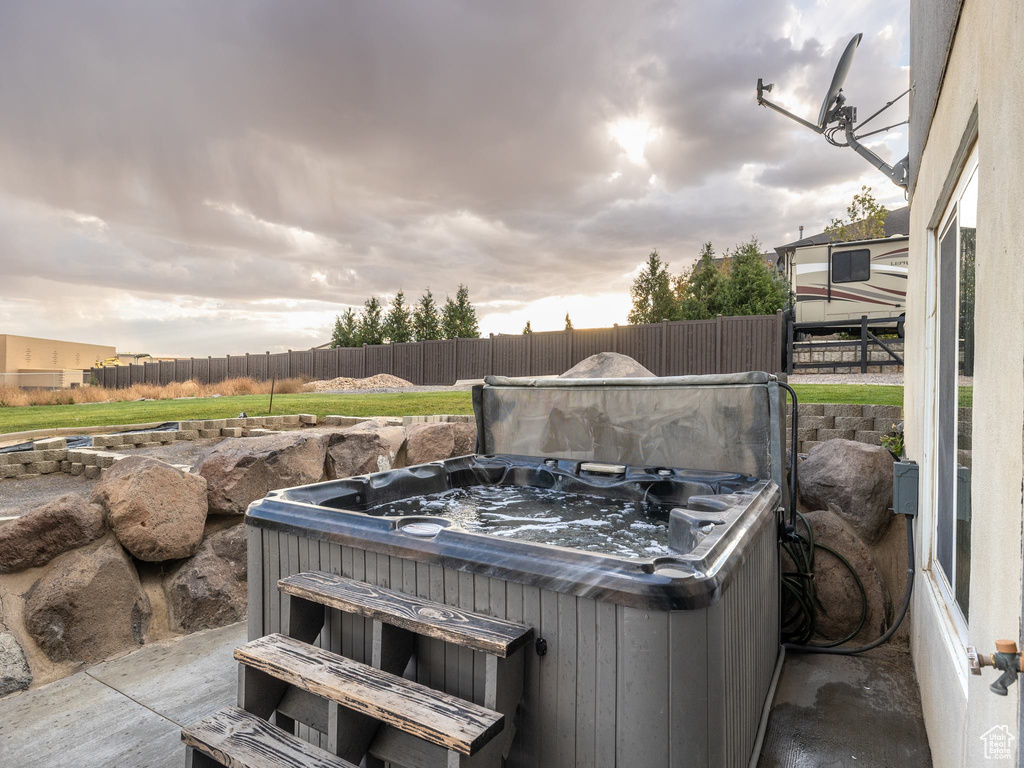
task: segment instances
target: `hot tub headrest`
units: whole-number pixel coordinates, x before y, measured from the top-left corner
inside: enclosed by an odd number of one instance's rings
[[[483,386],[474,387],[474,404],[478,425],[478,452],[512,454],[622,463],[635,466],[660,466],[740,472],[771,480],[784,489],[784,400],[775,376],[760,371],[722,375],[615,379],[580,379],[487,377]]]

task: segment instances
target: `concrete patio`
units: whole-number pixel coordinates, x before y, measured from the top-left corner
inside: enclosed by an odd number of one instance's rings
[[[246,641],[246,625],[240,623],[147,646],[121,658],[108,661],[51,684],[0,699],[0,749],[5,765],[34,768],[68,765],[77,768],[182,768],[185,754],[178,735],[181,727],[234,702],[237,676],[232,650]],[[775,697],[759,764],[760,768],[806,768],[860,766],[900,766],[904,768],[927,768],[932,762],[921,716],[920,699],[908,653],[888,648],[860,657],[788,655]]]
[[[0,699],[0,751],[4,764],[24,768],[52,768],[61,764],[78,768],[181,768],[184,764],[184,750],[180,741],[180,727],[236,701],[237,670],[231,652],[246,640],[245,622],[145,646],[126,656],[99,664],[54,683]]]

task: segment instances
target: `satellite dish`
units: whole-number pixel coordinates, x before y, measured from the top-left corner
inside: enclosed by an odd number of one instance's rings
[[[909,89],[888,103],[858,125],[856,107],[846,106],[842,88],[852,64],[853,56],[863,37],[862,33],[858,33],[849,41],[840,58],[830,85],[820,109],[817,122],[813,123],[794,114],[765,98],[765,93],[773,90],[773,84],[764,84],[762,78],[757,79],[756,98],[758,105],[769,108],[819,134],[823,134],[826,140],[834,146],[849,147],[867,160],[898,186],[906,190],[908,186],[909,168],[909,155],[890,167],[870,149],[862,144],[861,140],[871,135],[885,131],[908,122],[907,120],[857,136],[856,132],[882,112],[908,93]],[[845,143],[839,138],[841,134],[845,139]]]
[[[820,109],[817,123],[819,131],[823,131],[828,121],[829,114],[833,103],[840,92],[850,69],[854,54],[862,38],[862,33],[857,33],[848,43],[839,61],[828,91]]]

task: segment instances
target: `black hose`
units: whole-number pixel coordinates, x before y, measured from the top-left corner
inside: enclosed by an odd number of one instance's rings
[[[867,596],[863,583],[848,560],[831,547],[814,542],[813,533],[805,518],[797,512],[797,490],[798,398],[793,388],[780,380],[779,385],[789,393],[792,403],[790,470],[789,524],[783,531],[780,546],[789,556],[798,571],[781,575],[781,597],[788,595],[791,601],[788,609],[783,609],[781,627],[789,637],[799,638],[800,642],[783,642],[783,648],[794,652],[851,655],[862,653],[876,648],[889,640],[902,623],[909,608],[915,573],[912,517],[906,518],[908,563],[904,599],[899,613],[895,620],[879,638],[863,646],[849,648],[837,647],[853,639],[861,630],[866,620],[868,608]],[[822,645],[807,644],[815,632],[817,597],[813,582],[814,556],[816,548],[823,549],[838,559],[853,577],[861,596],[861,615],[856,628],[844,638]],[[807,531],[806,538],[797,531],[797,518],[802,521]]]
[[[866,645],[852,648],[811,646],[783,643],[786,650],[795,652],[820,653],[839,655],[853,655],[869,651],[881,645],[889,640],[900,626],[908,611],[911,599],[915,573],[914,561],[915,557],[912,518],[907,516],[906,521],[908,561],[906,583],[904,597],[900,613],[883,635]]]

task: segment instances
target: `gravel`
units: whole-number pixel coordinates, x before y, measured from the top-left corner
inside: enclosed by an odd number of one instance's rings
[[[91,491],[97,480],[58,472],[27,480],[10,479],[0,480],[0,517],[13,516],[24,514],[61,496],[70,493],[77,493],[89,500]]]

